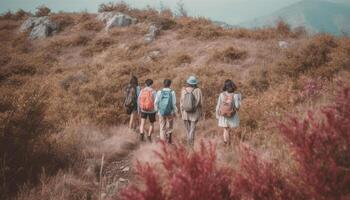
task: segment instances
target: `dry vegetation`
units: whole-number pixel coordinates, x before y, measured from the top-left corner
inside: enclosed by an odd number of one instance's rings
[[[293,30],[281,21],[276,27],[256,30],[238,29],[225,30],[202,18],[181,17],[175,18],[170,10],[159,11],[152,9],[141,10],[130,8],[125,3],[100,5],[99,11],[117,11],[126,13],[138,19],[140,23],[124,28],[115,28],[106,33],[103,24],[95,19],[96,15],[85,13],[51,13],[44,7],[38,10],[37,16],[47,15],[61,26],[58,34],[44,40],[30,41],[26,34],[18,34],[18,28],[29,13],[22,11],[4,13],[0,19],[0,95],[0,199],[6,199],[19,194],[18,199],[96,199],[101,191],[111,198],[118,198],[118,193],[111,192],[110,185],[117,179],[125,175],[118,171],[121,165],[131,165],[131,161],[138,157],[138,153],[129,154],[139,145],[130,131],[121,125],[128,120],[123,107],[123,89],[132,74],[138,76],[141,84],[148,78],[154,79],[156,89],[160,88],[164,78],[172,78],[174,89],[178,95],[188,75],[194,74],[199,78],[204,97],[205,120],[198,126],[198,139],[220,141],[219,131],[213,118],[217,97],[222,88],[223,80],[230,78],[236,82],[244,98],[240,112],[241,126],[237,131],[233,147],[224,149],[219,146],[216,151],[202,147],[201,151],[207,151],[209,158],[194,154],[187,159],[164,157],[169,169],[176,167],[172,161],[187,165],[177,175],[190,173],[188,166],[202,167],[201,163],[209,163],[203,174],[217,171],[218,177],[205,177],[192,173],[193,180],[219,182],[223,185],[214,185],[215,191],[207,190],[192,198],[208,197],[218,191],[223,198],[242,199],[282,199],[294,194],[296,188],[311,184],[312,192],[319,191],[324,180],[319,179],[316,185],[302,178],[315,163],[305,165],[291,177],[285,171],[295,172],[295,162],[303,164],[303,159],[314,158],[312,154],[299,154],[299,158],[291,156],[291,151],[299,151],[301,147],[295,143],[293,147],[287,144],[297,141],[293,136],[294,132],[285,125],[281,135],[277,131],[276,122],[292,115],[303,119],[308,110],[333,102],[339,88],[349,86],[350,50],[350,39],[346,37],[335,37],[328,35],[309,36],[301,29]],[[150,24],[156,24],[162,27],[161,35],[152,44],[143,44],[143,38]],[[334,195],[334,187],[327,192],[314,196],[306,191],[303,195],[317,199],[328,199]],[[260,160],[253,154],[241,152],[236,148],[241,143],[248,146],[265,160]],[[181,143],[184,138],[181,122],[176,125],[175,140]],[[137,186],[124,192],[125,198],[142,193]],[[284,40],[290,42],[290,48],[285,50],[278,49],[278,40]],[[137,169],[141,175],[146,176],[147,165],[141,163]],[[99,174],[102,153],[105,157],[105,169]],[[140,146],[139,152],[144,151],[159,144]],[[343,192],[341,197],[350,197],[345,182]],[[172,192],[189,187],[175,184]],[[115,165],[119,167],[111,177],[108,170]],[[302,179],[301,185],[283,177]],[[186,155],[186,149],[179,148],[177,156]],[[348,151],[337,151],[340,161]],[[236,183],[226,179],[230,175],[237,178]],[[280,186],[273,192],[269,191],[276,183]],[[137,199],[152,199],[152,196],[141,196]],[[248,155],[245,161],[238,162],[243,155]],[[230,170],[242,168],[242,174]],[[133,180],[132,173],[126,173],[129,180]],[[299,123],[291,122],[291,126],[300,127]],[[159,165],[160,160],[148,159]],[[275,161],[279,163],[276,169],[272,167]],[[270,189],[259,188],[259,184],[265,186]],[[309,118],[310,124],[318,122]],[[146,157],[155,158],[151,152]],[[333,178],[331,184],[339,184]],[[315,172],[312,176],[323,177]],[[322,117],[314,115],[316,121]],[[344,123],[337,121],[340,128]],[[256,191],[262,196],[254,196]],[[242,190],[236,189],[245,184]],[[160,54],[149,55],[155,51]],[[325,171],[331,175],[334,171]],[[157,193],[165,196],[170,194]]]

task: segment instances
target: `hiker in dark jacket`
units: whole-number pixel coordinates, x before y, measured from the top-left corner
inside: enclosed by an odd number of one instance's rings
[[[198,81],[196,77],[195,76],[191,76],[187,79],[186,83],[187,85],[182,89],[180,101],[180,107],[182,118],[184,122],[187,133],[187,141],[189,145],[193,145],[194,143],[195,135],[195,131],[197,122],[201,119],[202,115],[202,108],[203,102],[202,94],[201,90],[197,87]]]
[[[230,134],[233,130],[233,129],[238,127],[239,125],[240,119],[238,113],[238,111],[240,107],[241,101],[241,94],[236,92],[237,88],[233,81],[229,79],[225,81],[223,91],[219,96],[216,108],[216,117],[218,121],[218,126],[222,128],[223,128],[223,134],[224,144],[230,144]]]
[[[177,111],[176,102],[176,96],[175,91],[174,91],[170,88],[171,84],[171,80],[167,79],[165,79],[163,83],[164,83],[164,88],[158,91],[156,96],[155,103],[155,107],[158,112],[160,124],[160,139],[164,141],[166,140],[170,145],[172,142],[172,138],[174,119],[176,116]]]
[[[140,91],[140,86],[138,85],[138,81],[137,77],[133,76],[132,76],[129,83],[125,89],[126,97],[124,104],[125,105],[127,114],[130,115],[129,126],[130,129],[136,129],[138,124],[138,115],[137,110],[138,112],[138,107],[137,102]]]

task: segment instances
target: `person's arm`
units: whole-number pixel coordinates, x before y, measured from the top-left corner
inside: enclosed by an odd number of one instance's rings
[[[173,108],[174,114],[177,114],[178,110],[176,104],[176,95],[175,91],[172,91],[172,98]]]
[[[241,103],[241,94],[239,93],[234,96],[236,97],[234,102],[235,104],[235,108],[236,106],[237,110],[239,110]]]
[[[140,98],[142,94],[143,89],[142,91],[141,89],[138,97],[137,100],[137,108],[139,114],[141,112],[140,103]]]
[[[183,106],[184,97],[185,93],[185,89],[183,88],[181,92],[180,101],[180,112],[182,113],[184,111]]]
[[[157,110],[158,112],[158,105],[160,97],[160,95],[161,91],[158,91],[155,96],[154,107],[156,112]]]
[[[219,119],[220,114],[219,111],[221,103],[221,94],[220,94],[217,101],[216,110],[216,119]]]
[[[195,97],[195,107],[198,108],[199,104],[200,106],[201,98],[200,93],[200,89],[197,89],[197,88],[192,91],[192,92]]]

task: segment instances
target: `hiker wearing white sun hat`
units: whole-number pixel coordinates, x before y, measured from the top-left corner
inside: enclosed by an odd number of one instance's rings
[[[201,91],[198,87],[198,80],[195,76],[191,76],[187,79],[186,84],[186,86],[182,89],[180,101],[180,107],[182,118],[184,122],[187,133],[187,138],[188,144],[193,145],[194,143],[195,135],[195,131],[197,122],[201,119],[202,115],[202,105],[203,100]]]

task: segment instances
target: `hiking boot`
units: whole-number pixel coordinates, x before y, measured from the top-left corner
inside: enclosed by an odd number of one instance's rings
[[[147,136],[148,141],[151,143],[152,141],[152,137],[151,136]]]
[[[144,133],[140,133],[140,141],[143,142],[144,140]]]

